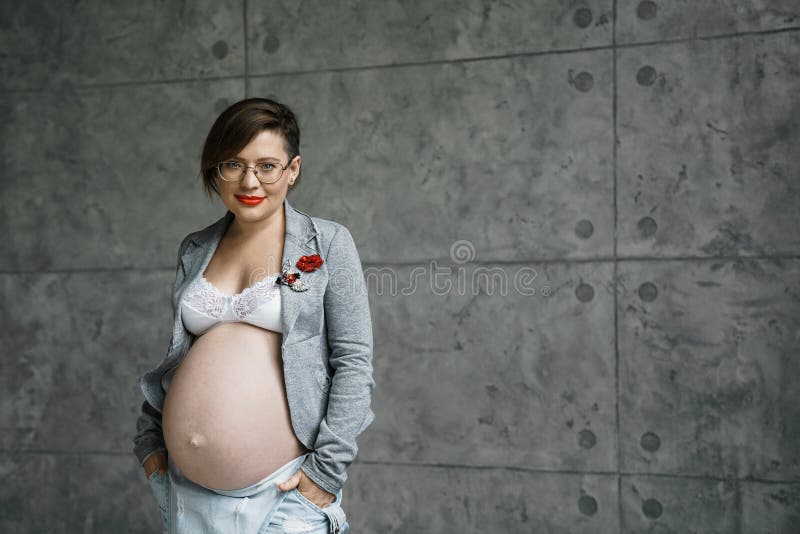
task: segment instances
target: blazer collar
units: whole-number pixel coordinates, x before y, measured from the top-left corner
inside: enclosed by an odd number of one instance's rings
[[[188,246],[181,259],[186,275],[185,281],[176,298],[178,304],[184,290],[205,271],[230,223],[234,218],[234,214],[229,210],[215,222],[191,236],[190,241],[193,246]],[[277,270],[281,270],[283,261],[288,260],[293,270],[297,270],[295,264],[301,255],[319,254],[318,240],[314,240],[318,232],[310,217],[292,207],[288,200],[284,198],[285,230],[281,264]],[[279,289],[281,297],[281,314],[284,345],[293,326],[306,292],[297,292],[282,284]],[[312,291],[319,277],[320,271],[302,274],[302,279],[309,287],[308,291]]]

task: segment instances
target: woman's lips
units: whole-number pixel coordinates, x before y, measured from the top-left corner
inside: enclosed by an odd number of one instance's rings
[[[234,196],[242,203],[246,205],[256,205],[262,202],[265,197],[254,196],[238,195]]]

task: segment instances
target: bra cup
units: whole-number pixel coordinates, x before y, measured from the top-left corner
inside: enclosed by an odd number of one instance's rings
[[[198,337],[217,324],[223,322],[245,322],[269,330],[282,333],[281,312],[281,301],[279,287],[275,282],[277,274],[259,281],[233,296],[223,294],[202,276],[197,279],[185,291],[180,305],[183,323],[187,330]]]

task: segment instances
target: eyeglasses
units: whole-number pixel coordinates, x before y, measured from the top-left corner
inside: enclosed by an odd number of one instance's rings
[[[246,174],[248,168],[253,170],[256,177],[262,184],[271,184],[277,182],[282,176],[289,164],[282,165],[278,162],[268,161],[259,163],[253,167],[247,166],[240,162],[232,160],[219,163],[216,167],[218,176],[223,180],[227,182],[238,182],[242,180]]]

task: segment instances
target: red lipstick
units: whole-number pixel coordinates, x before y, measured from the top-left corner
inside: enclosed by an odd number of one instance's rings
[[[265,197],[255,196],[239,195],[235,195],[239,202],[243,204],[252,206],[261,203]]]

